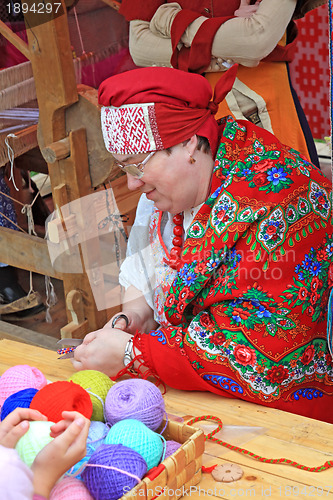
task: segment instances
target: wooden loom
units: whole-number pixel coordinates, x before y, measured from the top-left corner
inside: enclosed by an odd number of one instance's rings
[[[42,154],[48,165],[54,206],[58,209],[94,192],[113,172],[113,161],[111,156],[105,149],[100,128],[100,112],[97,101],[97,90],[76,84],[71,47],[68,29],[65,2],[61,0],[63,14],[57,17],[49,15],[46,22],[37,23],[33,12],[24,15],[27,28],[28,44],[24,42],[4,24],[0,22],[0,33],[30,60],[34,79],[39,110],[38,134],[35,127],[21,132],[15,146],[18,154],[23,153],[36,145],[36,136]],[[85,242],[79,243],[77,247],[81,260],[83,272],[75,273],[63,273],[52,266],[46,240],[6,228],[0,227],[0,253],[2,261],[12,266],[59,279],[63,281],[68,323],[61,331],[61,337],[83,338],[89,331],[101,328],[118,307],[108,310],[98,310],[86,271],[87,261],[82,258]],[[114,174],[111,185],[121,213],[134,212],[139,195],[128,196],[124,176],[116,178]],[[99,249],[95,248],[92,253],[89,247],[89,257],[91,261],[98,258]],[[78,215],[75,220],[75,226],[79,228],[84,223]],[[62,226],[66,228],[66,220],[61,219]],[[35,2],[27,0],[28,7]],[[71,254],[66,257],[70,264]]]

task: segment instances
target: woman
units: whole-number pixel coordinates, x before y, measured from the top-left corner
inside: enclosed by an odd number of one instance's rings
[[[291,20],[305,15],[308,11],[323,4],[325,0],[241,0],[180,0],[176,3],[163,0],[151,0],[144,2],[133,0],[123,0],[120,11],[130,23],[130,52],[135,63],[139,66],[170,66],[187,71],[205,74],[213,88],[223,72],[233,63],[239,63],[238,73],[232,91],[221,105],[217,118],[231,114],[237,119],[247,119],[273,133],[283,143],[289,145],[301,153],[318,166],[318,158],[310,129],[303,111],[290,81],[288,64],[292,61],[295,49],[297,30],[296,24]]]
[[[101,330],[88,334],[74,353],[74,368],[100,370],[115,378],[132,369],[145,377],[152,374],[165,383],[178,389],[209,391],[228,397],[234,397],[332,422],[333,363],[326,342],[326,317],[328,294],[333,282],[333,240],[331,224],[330,183],[317,169],[267,131],[247,121],[235,121],[229,116],[218,123],[213,116],[220,102],[231,88],[237,69],[232,67],[217,84],[213,102],[209,83],[202,76],[168,68],[143,68],[109,78],[100,86],[99,101],[102,106],[102,127],[106,146],[127,174],[129,190],[138,189],[142,192],[135,223],[130,235],[129,255],[122,265],[120,280],[126,289],[122,314],[116,316]]]

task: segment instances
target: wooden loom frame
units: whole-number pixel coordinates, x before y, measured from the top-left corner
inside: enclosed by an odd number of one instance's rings
[[[34,21],[32,13],[25,15],[27,29],[28,45],[23,41],[4,24],[0,22],[0,33],[31,61],[39,109],[38,142],[42,153],[47,162],[55,209],[92,193],[95,185],[104,181],[100,178],[92,183],[89,165],[86,128],[82,127],[66,132],[66,115],[70,109],[76,116],[76,122],[80,122],[81,109],[73,106],[79,102],[79,94],[76,82],[64,0],[58,0],[62,5],[64,14],[53,18],[39,25]],[[106,323],[107,319],[119,309],[98,311],[86,272],[75,274],[62,273],[54,269],[50,260],[47,243],[44,239],[6,228],[0,227],[0,250],[1,260],[9,265],[62,280],[64,287],[68,324],[61,329],[61,337],[83,338],[88,332],[101,328]],[[122,197],[126,196],[123,178],[117,179],[117,189]],[[89,99],[97,108],[97,89],[89,93]],[[45,346],[40,334],[31,332],[36,344]],[[20,338],[20,327],[15,327],[16,339]],[[100,122],[90,123],[90,127],[100,127]],[[24,0],[30,6],[35,0]],[[85,270],[82,255],[79,244],[82,266]],[[131,206],[133,210],[137,200],[137,196]],[[22,336],[27,340],[27,334]],[[51,344],[46,341],[47,347]],[[109,1],[104,1],[111,6]]]

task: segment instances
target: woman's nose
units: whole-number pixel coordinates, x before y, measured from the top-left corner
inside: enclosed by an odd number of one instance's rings
[[[131,190],[135,190],[140,188],[144,183],[143,181],[142,181],[138,178],[131,175],[127,173],[127,181],[128,189]]]

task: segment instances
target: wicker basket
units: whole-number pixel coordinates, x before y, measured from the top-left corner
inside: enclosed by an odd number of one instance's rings
[[[162,495],[161,498],[166,499],[177,499],[184,495],[191,487],[199,483],[201,476],[202,456],[204,451],[205,443],[204,435],[203,431],[174,421],[169,421],[163,435],[166,440],[172,440],[182,443],[181,447],[173,454],[165,459],[159,466],[152,469],[144,479],[134,488],[121,498],[121,500],[151,500]]]

